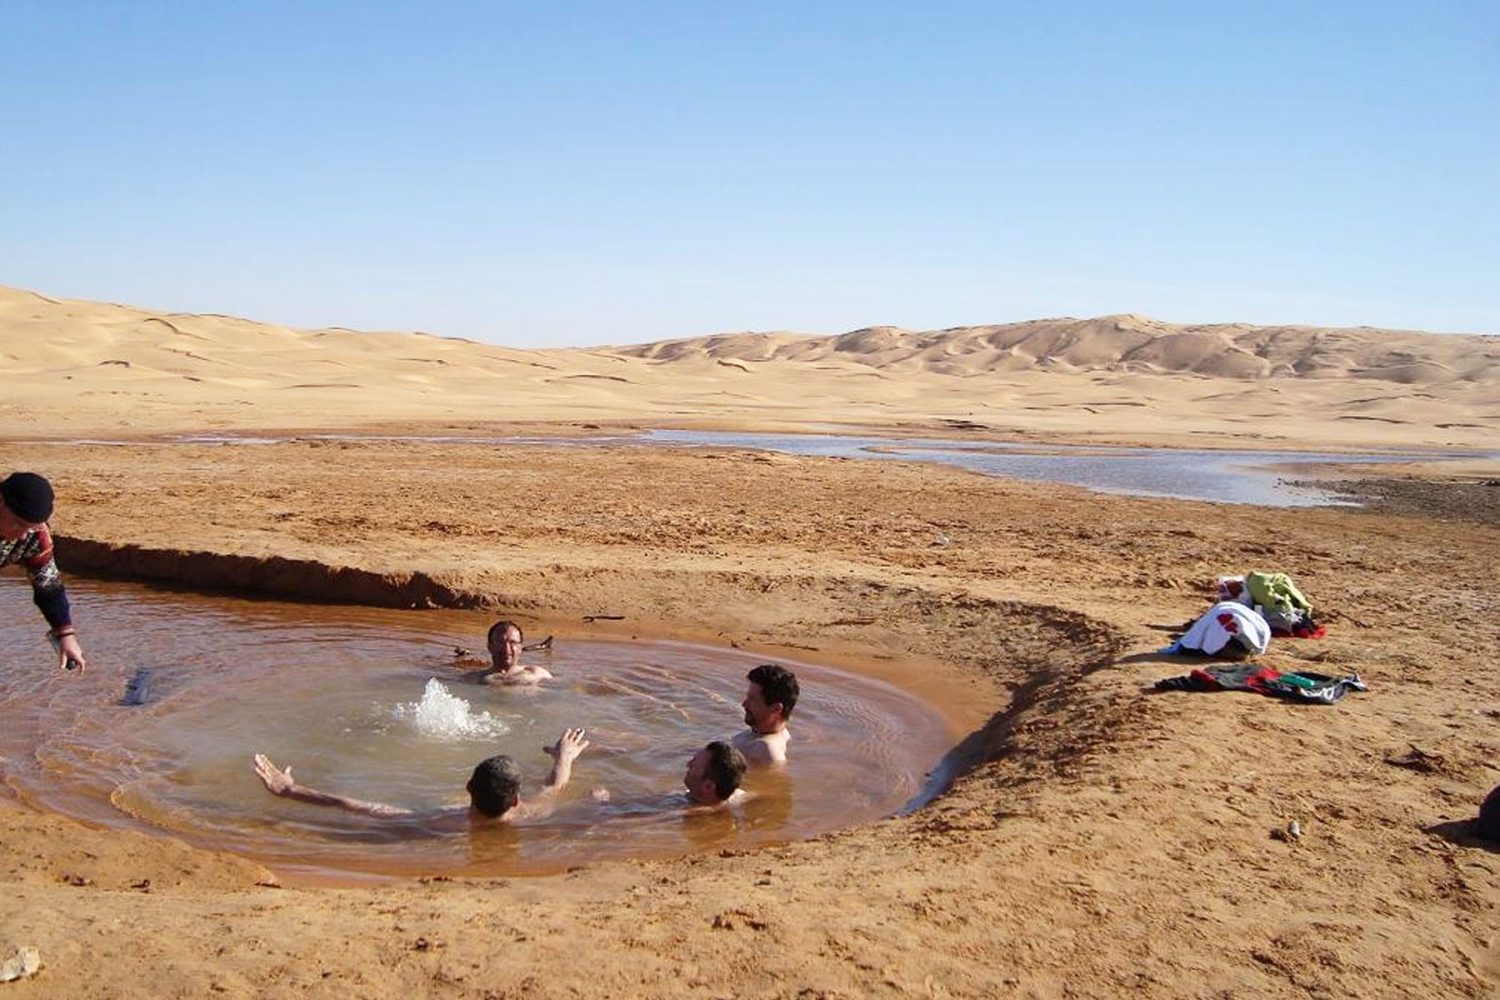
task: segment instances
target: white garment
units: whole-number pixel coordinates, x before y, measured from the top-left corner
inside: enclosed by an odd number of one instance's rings
[[[1271,639],[1270,627],[1262,616],[1251,609],[1235,601],[1223,601],[1214,605],[1190,627],[1177,643],[1180,648],[1201,651],[1211,655],[1219,653],[1231,640],[1237,640],[1248,652],[1265,653]]]

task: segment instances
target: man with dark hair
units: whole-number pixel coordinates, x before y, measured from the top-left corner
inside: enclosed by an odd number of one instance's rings
[[[466,785],[473,808],[483,815],[489,817],[499,817],[519,804],[522,778],[519,768],[511,758],[505,755],[496,755],[479,762]]]
[[[699,806],[718,806],[745,797],[739,787],[747,767],[747,761],[740,751],[724,741],[714,741],[701,748],[690,760],[684,775],[684,782],[689,800]]]
[[[47,522],[53,513],[54,495],[51,485],[44,477],[31,472],[14,472],[0,482],[0,567],[20,563],[30,579],[34,601],[50,627],[49,636],[59,652],[59,668],[84,670],[86,660],[72,623],[67,595],[53,555],[53,542]]]
[[[786,763],[790,733],[786,723],[799,697],[799,685],[794,674],[779,664],[761,664],[747,674],[749,683],[743,705],[745,721],[749,729],[735,737],[734,746],[740,750],[750,764],[760,766]]]
[[[429,831],[543,817],[555,809],[555,797],[570,781],[573,761],[590,745],[581,729],[569,729],[551,746],[543,749],[556,758],[550,776],[534,800],[527,802],[520,799],[521,773],[512,759],[504,755],[491,756],[477,765],[466,786],[470,799],[470,805],[421,811],[333,794],[295,783],[290,765],[282,770],[260,753],[253,756],[254,771],[271,793],[315,805],[330,806],[382,819],[408,821]],[[746,796],[739,787],[747,766],[744,756],[727,742],[717,741],[702,747],[689,761],[683,780],[690,805],[713,807],[742,800]],[[656,808],[681,808],[680,797],[663,802]],[[601,803],[610,801],[607,791],[596,789],[592,796]]]
[[[523,802],[520,797],[521,775],[513,760],[504,754],[491,757],[477,765],[466,787],[470,797],[470,805],[419,812],[383,803],[360,800],[325,792],[298,784],[293,779],[290,766],[280,769],[261,753],[252,758],[256,774],[272,794],[322,806],[331,806],[379,818],[402,819],[450,827],[466,820],[469,825],[542,817],[555,808],[554,797],[569,783],[573,761],[589,746],[582,729],[567,729],[554,745],[543,749],[555,758],[552,770],[534,802]]]
[[[501,620],[490,627],[487,637],[487,644],[491,659],[491,668],[480,675],[479,680],[487,684],[511,686],[535,685],[554,676],[547,669],[537,666],[520,666],[519,659],[524,643],[524,636],[520,627],[513,622]]]

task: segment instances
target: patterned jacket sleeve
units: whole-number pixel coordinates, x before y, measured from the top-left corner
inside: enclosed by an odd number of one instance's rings
[[[31,582],[34,601],[48,623],[54,630],[71,625],[70,606],[63,581],[54,557],[52,539],[49,528],[44,524],[37,528],[27,548],[27,552],[20,560]]]

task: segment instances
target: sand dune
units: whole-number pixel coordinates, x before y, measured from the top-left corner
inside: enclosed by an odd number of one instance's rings
[[[621,348],[619,353],[656,360],[681,360],[695,354],[752,361],[774,360],[815,361],[838,357],[873,365],[963,374],[989,370],[1095,370],[1201,374],[1224,378],[1325,377],[1347,376],[1415,384],[1494,379],[1500,371],[1500,340],[1494,337],[1431,334],[1368,328],[1258,327],[1241,325],[1177,326],[1134,314],[1085,319],[1046,319],[1000,326],[981,326],[922,332],[878,326],[829,337],[736,334],[674,340]]]
[[[1500,343],[1498,338],[1383,330],[1231,325],[1181,327],[1134,315],[1049,320],[924,332],[877,326],[835,336],[742,332],[619,347],[521,350],[419,333],[301,330],[222,315],[167,313],[0,288],[0,369],[11,389],[0,408],[9,434],[43,425],[76,433],[128,435],[172,430],[344,427],[396,422],[634,422],[692,427],[733,426],[786,429],[836,422],[918,432],[961,424],[988,436],[1322,447],[1490,447],[1500,434]],[[1126,406],[1133,411],[1127,427],[1117,417]]]

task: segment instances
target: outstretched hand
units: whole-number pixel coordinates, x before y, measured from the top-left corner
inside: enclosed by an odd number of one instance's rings
[[[81,674],[86,670],[86,660],[77,636],[71,632],[66,635],[52,639],[56,651],[59,657],[59,669],[67,671],[76,671]]]
[[[254,770],[269,791],[278,795],[285,795],[295,787],[290,764],[284,769],[279,768],[262,754],[255,754],[253,758]]]
[[[563,733],[555,744],[543,747],[544,752],[556,758],[561,762],[570,762],[578,757],[591,743],[583,737],[586,731],[582,728],[570,728]]]

